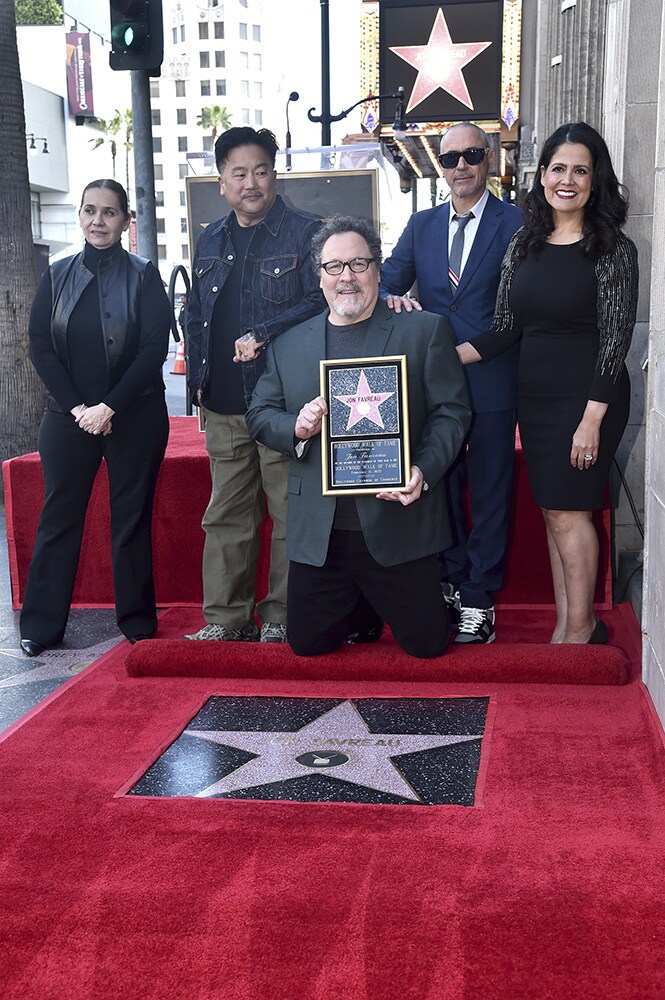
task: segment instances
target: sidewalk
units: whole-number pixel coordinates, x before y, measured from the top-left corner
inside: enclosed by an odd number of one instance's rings
[[[70,614],[65,640],[57,649],[48,650],[38,658],[29,659],[20,650],[19,612],[12,609],[11,591],[6,539],[4,507],[0,507],[0,732],[26,712],[60,685],[122,639],[116,625],[114,611],[109,609],[73,609]],[[184,376],[170,374],[174,363],[176,344],[171,340],[169,354],[163,368],[168,409],[171,416],[186,415],[186,381]]]

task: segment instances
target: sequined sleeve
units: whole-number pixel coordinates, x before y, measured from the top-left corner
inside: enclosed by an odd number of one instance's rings
[[[598,325],[600,337],[599,352],[589,398],[611,403],[615,397],[626,356],[629,350],[636,318],[638,290],[638,264],[636,247],[628,237],[622,233],[618,236],[615,250],[599,258],[595,268],[598,285],[597,300]]]
[[[471,343],[481,356],[483,361],[491,360],[520,339],[521,330],[515,319],[509,302],[511,285],[519,259],[516,252],[518,232],[512,238],[503,257],[494,315],[489,330],[472,339]]]

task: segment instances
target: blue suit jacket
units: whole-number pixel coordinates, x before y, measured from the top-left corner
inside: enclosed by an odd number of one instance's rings
[[[522,224],[522,212],[515,207],[502,202],[490,194],[456,293],[452,294],[448,278],[448,237],[450,202],[416,213],[410,219],[391,256],[383,265],[380,295],[405,294],[417,280],[418,298],[424,309],[448,318],[458,344],[471,339],[477,334],[488,330],[493,317],[502,259],[511,237]],[[472,409],[480,413],[515,408],[517,356],[517,345],[487,363],[466,366],[465,370]]]

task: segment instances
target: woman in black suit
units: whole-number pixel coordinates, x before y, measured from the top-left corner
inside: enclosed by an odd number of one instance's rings
[[[29,329],[29,355],[47,389],[47,404],[37,440],[44,476],[44,498],[21,616],[21,648],[26,655],[35,656],[62,640],[66,627],[80,551],[85,515],[95,476],[103,458],[107,463],[111,511],[112,551],[116,616],[119,628],[131,642],[152,637],[157,625],[152,566],[151,535],[152,507],[158,472],[168,439],[168,421],[161,370],[168,348],[170,309],[158,271],[150,262],[123,250],[120,240],[130,223],[126,191],[117,181],[105,179],[92,181],[84,190],[78,218],[86,241],[81,253],[51,265],[40,282],[32,308]]]

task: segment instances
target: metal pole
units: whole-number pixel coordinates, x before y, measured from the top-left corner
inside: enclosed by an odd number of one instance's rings
[[[158,262],[153,155],[152,126],[150,99],[149,70],[131,70],[132,117],[132,130],[133,134],[137,229],[137,248],[139,255],[148,258],[156,267]]]
[[[331,138],[330,117],[331,113],[330,96],[330,42],[329,19],[329,0],[320,0],[321,12],[321,70],[322,82],[321,143],[323,147],[331,145]]]

